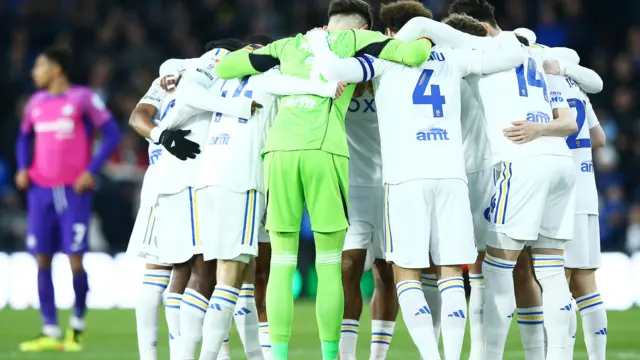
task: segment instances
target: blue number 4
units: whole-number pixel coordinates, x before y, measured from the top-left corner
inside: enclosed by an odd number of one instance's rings
[[[571,98],[566,100],[570,107],[576,109],[577,114],[576,119],[578,131],[571,135],[567,137],[566,141],[569,148],[571,149],[575,149],[583,147],[590,147],[590,139],[585,138],[581,139],[577,138],[583,127],[585,123],[586,119],[586,115],[585,102],[575,98]]]
[[[515,69],[517,77],[519,92],[520,97],[528,97],[528,89],[527,84],[530,86],[542,88],[544,93],[545,100],[549,102],[548,95],[547,86],[544,79],[544,75],[542,73],[538,72],[536,66],[537,66],[536,62],[533,58],[529,58],[526,70],[526,79],[525,76],[525,64],[519,66]]]
[[[175,99],[172,99],[167,105],[160,119],[161,122],[166,116],[169,110],[175,106]]]
[[[249,76],[245,76],[234,92],[232,96],[233,98],[238,97],[242,95],[250,99],[252,98],[252,90],[244,90],[249,80]],[[219,122],[221,118],[222,113],[217,112],[215,118],[214,122]],[[247,123],[248,120],[239,118],[238,122],[243,124]],[[221,97],[227,97],[227,89],[221,92]],[[225,79],[225,83],[223,83],[222,88],[227,83]]]
[[[438,118],[443,117],[443,105],[446,104],[446,99],[440,92],[440,86],[432,84],[430,86],[431,95],[425,95],[425,91],[434,72],[434,70],[429,69],[425,69],[420,76],[412,95],[413,100],[413,104],[422,105],[432,105],[433,111],[433,117]]]

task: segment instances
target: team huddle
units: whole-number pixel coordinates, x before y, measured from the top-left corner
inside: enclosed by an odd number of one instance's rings
[[[423,360],[440,359],[440,338],[445,359],[461,359],[467,318],[471,329],[471,360],[502,359],[512,318],[516,316],[526,359],[573,359],[577,308],[581,315],[589,359],[606,359],[607,317],[594,277],[600,262],[598,201],[590,149],[605,146],[605,137],[586,94],[602,90],[602,81],[596,73],[579,65],[579,58],[573,49],[540,46],[531,30],[502,31],[495,20],[493,6],[483,0],[455,0],[447,18],[438,23],[420,2],[405,0],[382,6],[380,13],[386,34],[372,31],[372,8],[364,0],[335,0],[330,3],[327,26],[276,41],[256,34],[245,43],[232,38],[210,42],[201,58],[166,60],[153,84],[131,115],[129,125],[149,142],[149,166],[142,186],[140,206],[127,252],[145,258],[146,268],[136,314],[140,360],[157,360],[158,310],[164,300],[171,359],[194,360],[201,341],[200,360],[229,359],[229,329],[235,323],[248,360],[297,358],[289,352],[294,307],[292,285],[297,259],[300,224],[306,206],[315,240],[318,281],[317,316],[323,359],[355,360],[363,298],[359,286],[364,270],[373,269],[375,284],[372,307],[371,360],[385,359],[392,340],[398,309]],[[468,263],[471,297],[467,305],[462,266]],[[36,348],[37,343],[25,343],[22,350]]]

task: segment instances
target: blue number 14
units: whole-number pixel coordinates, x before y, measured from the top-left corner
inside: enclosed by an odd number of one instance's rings
[[[435,70],[425,69],[421,74],[412,95],[413,103],[419,105],[432,105],[433,111],[433,117],[438,118],[443,117],[443,105],[446,104],[446,98],[440,93],[440,89],[439,85],[431,84],[430,89],[431,95],[425,95],[425,91]]]
[[[238,97],[242,95],[250,99],[252,98],[252,90],[244,90],[249,80],[249,75],[243,78],[241,82],[235,90],[232,96],[233,98]],[[217,112],[215,118],[214,122],[219,122],[221,118],[222,113]],[[227,97],[227,89],[221,92],[221,97]],[[247,123],[248,119],[240,119],[239,117],[238,122],[241,123]],[[223,88],[226,83],[226,79],[222,86]]]
[[[534,87],[542,88],[544,93],[545,100],[549,102],[548,95],[547,86],[544,79],[544,75],[542,73],[538,72],[536,66],[537,66],[536,61],[532,58],[528,58],[528,61],[526,69],[524,64],[519,66],[515,69],[518,83],[519,93],[521,97],[529,97],[528,89],[527,85]],[[525,69],[526,71],[526,77],[525,74]]]

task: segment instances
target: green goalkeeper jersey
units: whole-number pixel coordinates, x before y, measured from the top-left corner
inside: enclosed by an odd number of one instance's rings
[[[311,95],[300,95],[282,96],[275,122],[268,132],[264,152],[319,149],[337,155],[349,157],[344,120],[356,85],[349,85],[337,100]],[[251,53],[245,50],[239,50],[221,59],[216,66],[216,74],[221,78],[226,79],[240,77],[265,71],[277,63],[271,62],[268,66],[261,60],[266,55],[279,60],[280,70],[283,74],[295,76],[306,79],[321,79],[321,75],[313,71],[313,55],[305,35],[299,34],[294,37],[281,39]],[[430,56],[431,44],[428,40],[419,40],[407,43],[386,36],[378,32],[363,30],[330,31],[328,41],[331,49],[335,54],[342,58],[365,54],[411,66],[421,65]]]

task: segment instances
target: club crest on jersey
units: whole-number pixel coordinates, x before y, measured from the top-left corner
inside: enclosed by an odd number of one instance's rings
[[[551,119],[549,115],[543,112],[529,112],[531,113],[527,113],[526,120],[526,121],[530,122],[539,123],[548,123],[552,120]]]
[[[213,146],[220,145],[228,145],[229,139],[230,139],[230,135],[226,133],[220,133],[222,134],[217,134],[212,136],[209,140],[209,145]]]
[[[594,172],[592,159],[587,161],[585,161],[581,162],[580,171],[583,172],[588,173],[592,173]]]
[[[428,59],[428,61],[445,61],[445,57],[444,54],[438,52],[432,51]]]
[[[376,113],[375,103],[375,99],[354,99],[352,98],[348,108],[349,112],[357,112],[363,109],[363,113],[371,112]]]
[[[440,128],[433,128],[429,129],[425,129],[419,130],[416,134],[416,139],[419,141],[445,141],[450,140],[447,130]]]

